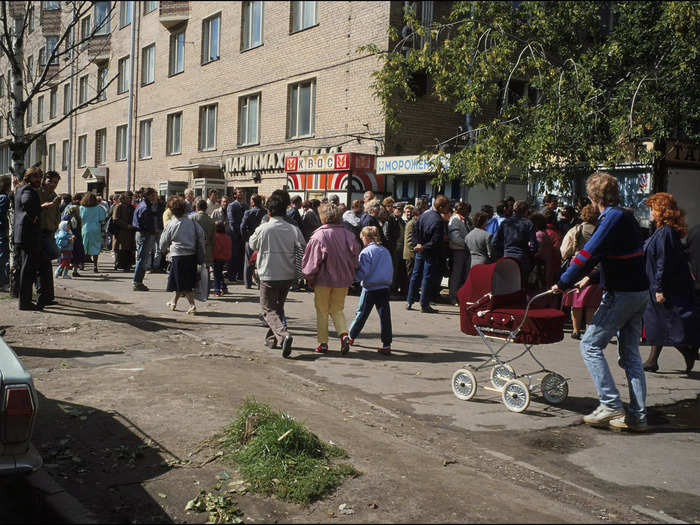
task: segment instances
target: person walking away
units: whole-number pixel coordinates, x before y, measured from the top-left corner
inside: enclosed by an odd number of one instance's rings
[[[617,179],[605,172],[596,172],[588,178],[586,184],[587,193],[593,205],[600,213],[598,225],[593,235],[552,289],[556,293],[575,286],[580,289],[591,281],[600,283],[604,290],[603,298],[580,343],[581,353],[597,390],[600,404],[593,412],[583,417],[584,423],[594,426],[610,426],[614,428],[644,431],[648,429],[646,406],[646,383],[639,348],[642,326],[642,317],[648,302],[648,283],[644,268],[644,253],[639,225],[631,212],[619,207],[619,188]],[[626,414],[603,351],[615,333],[618,338],[619,365],[625,370],[630,396],[629,407]],[[584,278],[600,261],[601,269]]]
[[[83,269],[85,257],[85,252],[82,234],[82,221],[80,217],[80,202],[83,198],[83,194],[78,193],[73,196],[72,203],[65,208],[62,220],[70,221],[71,230],[75,236],[74,243],[72,263],[73,270],[72,277],[79,277],[78,268]]]
[[[229,232],[231,236],[232,248],[232,256],[229,264],[228,279],[233,282],[243,280],[244,247],[240,232],[240,226],[242,221],[243,215],[247,208],[244,199],[243,191],[239,188],[235,188],[232,202],[228,205],[227,212],[227,217],[229,225]]]
[[[405,235],[405,230],[406,222],[404,218],[404,203],[397,203],[394,208],[394,215],[399,227],[399,233],[394,252],[392,252],[392,259],[394,262],[394,288],[396,293],[404,300],[407,292],[408,278],[406,271],[406,267],[403,258]]]
[[[142,200],[138,205],[133,215],[132,224],[135,230],[136,256],[136,261],[133,278],[133,291],[149,291],[148,287],[143,284],[143,280],[146,272],[148,262],[151,258],[151,254],[154,243],[157,220],[156,213],[153,208],[158,199],[157,191],[152,188],[147,188],[144,192],[144,196]]]
[[[43,310],[43,306],[39,303],[35,304],[32,301],[32,289],[41,261],[41,237],[40,222],[41,204],[38,192],[41,185],[42,175],[38,167],[32,167],[25,171],[21,186],[15,192],[15,210],[13,234],[19,262],[19,277],[18,281],[19,303],[19,310]]]
[[[244,267],[244,284],[246,289],[252,289],[254,268],[250,261],[253,252],[250,247],[248,242],[251,235],[260,224],[263,218],[266,214],[262,207],[262,197],[255,193],[250,200],[250,208],[244,213],[240,228],[241,236],[245,248]]]
[[[112,212],[112,217],[116,230],[114,237],[113,245],[116,252],[115,270],[120,269],[125,272],[130,272],[135,249],[135,241],[134,237],[135,231],[132,221],[133,221],[134,209],[131,203],[131,197],[126,193],[122,193],[119,198],[119,202],[114,208]]]
[[[171,264],[167,284],[166,291],[174,293],[173,299],[165,303],[171,311],[175,311],[180,297],[185,296],[190,306],[186,314],[193,315],[197,314],[193,291],[196,279],[198,262],[203,261],[205,254],[205,234],[199,224],[186,215],[186,205],[184,199],[174,196],[167,201],[173,213],[173,217],[165,227],[160,238],[160,248],[163,253],[169,250],[171,257]]]
[[[269,328],[265,338],[265,344],[270,348],[281,347],[283,358],[291,355],[293,339],[287,328],[284,307],[289,288],[296,275],[295,254],[297,250],[303,250],[306,244],[300,230],[285,220],[286,210],[290,203],[289,194],[283,190],[276,190],[268,198],[266,204],[270,219],[255,230],[248,241],[252,250],[258,251],[256,265],[260,283],[260,301],[264,319]]]
[[[0,177],[0,291],[4,292],[8,292],[10,287],[10,256],[9,219],[10,205],[11,177],[4,175]]]
[[[456,202],[454,211],[448,223],[448,232],[449,246],[451,253],[451,270],[449,280],[449,295],[450,303],[456,305],[457,303],[457,292],[463,284],[471,267],[469,254],[465,240],[469,230],[466,220],[468,213],[468,207],[466,202]]]
[[[520,265],[523,286],[527,286],[527,280],[534,263],[534,257],[538,249],[535,229],[532,222],[528,219],[529,205],[524,201],[515,201],[513,215],[502,222],[492,239],[492,244],[496,258],[504,257],[511,257],[517,259]]]
[[[359,236],[361,229],[360,220],[362,216],[364,204],[362,200],[358,199],[351,202],[351,208],[344,213],[342,218],[343,226],[354,234],[355,234],[359,244],[360,240]]]
[[[38,297],[37,302],[44,306],[55,304],[52,261],[58,258],[59,254],[54,237],[60,221],[60,214],[59,209],[60,199],[55,191],[61,177],[56,171],[48,171],[43,175],[42,184],[38,192],[41,203],[40,225],[41,231],[41,258],[37,281],[37,291]]]
[[[105,221],[106,213],[103,207],[98,204],[95,194],[91,192],[87,192],[81,200],[80,215],[82,222],[82,234],[86,255],[92,259],[93,265],[93,272],[98,274],[98,259],[102,245],[102,235],[101,224]]]
[[[565,295],[562,301],[562,307],[571,307],[572,328],[573,326],[571,338],[580,340],[584,323],[589,324],[602,299],[602,291],[599,285],[595,283],[589,283],[588,285]],[[588,204],[581,211],[582,222],[568,230],[562,241],[562,245],[560,249],[561,256],[564,261],[571,260],[584,246],[593,235],[598,217],[598,212],[592,205]]]
[[[55,234],[55,242],[60,253],[59,257],[58,266],[55,274],[56,278],[62,275],[64,279],[70,279],[69,271],[71,266],[73,249],[73,244],[75,237],[72,232],[68,221],[61,221]]]
[[[382,202],[382,208],[379,208],[383,215],[382,232],[386,241],[384,247],[388,249],[392,257],[394,272],[394,281],[391,287],[391,293],[396,294],[398,290],[396,279],[398,275],[396,268],[402,257],[396,251],[399,239],[401,235],[401,228],[399,224],[400,218],[395,215],[395,200],[391,197],[386,197]]]
[[[302,198],[297,195],[291,199],[291,203],[286,213],[287,221],[301,229],[302,225],[302,218],[299,210],[302,208]]]
[[[347,326],[343,311],[348,288],[353,282],[357,260],[360,250],[360,245],[352,232],[343,227],[339,206],[329,203],[320,205],[319,213],[322,224],[312,235],[306,247],[302,263],[302,272],[308,283],[314,290],[314,300],[317,322],[317,340],[319,345],[316,349],[316,353],[326,353],[328,349],[328,319],[330,314],[341,343],[341,354],[346,354],[350,347]]]
[[[647,278],[650,284],[649,291],[649,299],[643,318],[647,343],[651,345],[651,352],[643,366],[645,371],[658,372],[658,362],[663,346],[674,346],[684,357],[686,368],[685,372],[690,373],[698,356],[698,347],[700,347],[700,313],[695,302],[693,277],[690,270],[690,261],[681,243],[681,238],[685,236],[688,230],[684,210],[678,208],[675,198],[669,193],[661,192],[650,196],[645,203],[650,209],[650,216],[657,228],[644,245],[645,266]]]
[[[226,233],[225,223],[220,220],[215,222],[215,239],[213,255],[213,279],[214,277],[213,289],[214,295],[221,296],[228,292],[224,277],[223,270],[226,263],[230,260],[231,254],[231,245],[230,238]]]
[[[302,222],[301,231],[306,243],[308,241],[315,230],[321,226],[321,221],[317,211],[317,206],[314,201],[304,201],[303,206],[306,210],[302,218]]]
[[[512,209],[509,209],[505,201],[499,201],[496,206],[496,212],[497,216],[491,217],[488,220],[484,229],[492,236],[494,235],[503,221],[512,214]]]
[[[386,355],[391,355],[392,333],[390,306],[390,294],[389,289],[393,276],[393,267],[390,253],[387,249],[379,244],[379,230],[375,227],[369,226],[363,228],[360,235],[364,248],[360,253],[355,278],[361,282],[365,299],[362,303],[362,308],[356,315],[350,327],[348,343],[352,345],[361,332],[372,309],[376,308],[380,318],[380,327],[382,346],[377,352]]]
[[[490,240],[491,236],[485,228],[488,223],[490,217],[485,213],[480,211],[475,213],[472,219],[474,227],[467,235],[465,239],[465,245],[470,254],[470,269],[479,264],[489,264],[494,262],[493,251]]]
[[[190,219],[197,223],[202,229],[204,233],[204,238],[205,254],[203,263],[208,267],[212,266],[213,258],[213,254],[215,238],[215,223],[210,217],[207,212],[208,205],[206,201],[202,199],[197,202],[196,207],[196,213],[190,216]]]
[[[404,232],[404,241],[403,258],[405,265],[407,278],[409,282],[412,274],[415,256],[414,246],[412,235],[413,228],[422,211],[419,207],[413,207],[411,211],[411,215],[406,225]],[[407,295],[408,293],[408,282],[407,284]]]
[[[438,286],[441,275],[442,258],[442,245],[446,234],[445,221],[442,215],[449,211],[450,204],[449,199],[443,195],[437,195],[432,208],[424,212],[417,220],[412,229],[412,241],[414,245],[415,259],[410,281],[407,299],[407,309],[411,311],[413,303],[418,300],[418,291],[420,286],[420,296],[421,312],[426,313],[438,313],[438,311],[430,306],[430,300]]]

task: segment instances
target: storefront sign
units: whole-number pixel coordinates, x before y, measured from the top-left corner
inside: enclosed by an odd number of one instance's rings
[[[305,150],[291,151],[280,151],[253,153],[246,155],[238,155],[228,157],[225,162],[225,170],[228,175],[240,175],[249,172],[272,171],[278,170],[281,171],[285,169],[285,162],[288,157],[298,157],[304,155],[309,155],[316,157],[332,156],[341,150],[339,147],[314,148]]]
[[[697,145],[678,143],[667,144],[666,159],[668,163],[685,163],[700,164],[700,145]]]
[[[435,171],[434,161],[438,160],[445,169],[449,168],[449,156],[433,156],[429,158],[418,156],[390,156],[388,157],[378,157],[376,163],[376,172],[379,174],[418,174],[429,173]]]

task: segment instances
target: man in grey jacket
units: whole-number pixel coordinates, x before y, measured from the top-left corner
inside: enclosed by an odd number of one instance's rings
[[[285,358],[291,355],[293,338],[288,331],[284,309],[284,305],[290,287],[296,275],[295,254],[297,250],[303,251],[306,243],[300,229],[285,220],[286,210],[290,203],[289,194],[283,190],[276,190],[268,197],[266,204],[270,219],[258,227],[249,238],[250,249],[257,251],[256,265],[260,282],[260,301],[265,321],[269,327],[265,344],[270,348],[282,347],[282,354]]]

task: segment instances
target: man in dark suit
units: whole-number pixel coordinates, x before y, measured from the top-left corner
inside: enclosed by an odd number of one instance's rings
[[[41,185],[42,173],[38,167],[26,169],[23,180],[23,185],[15,191],[15,210],[13,240],[17,249],[19,264],[19,310],[43,310],[42,304],[32,304],[32,288],[41,260],[41,231],[40,226],[41,204],[38,192]]]
[[[230,281],[243,280],[243,267],[244,253],[243,240],[241,236],[240,229],[244,213],[247,209],[244,199],[243,191],[239,188],[235,188],[233,196],[234,200],[228,205],[227,216],[232,245],[232,255],[229,264],[229,272],[228,277]]]
[[[262,197],[255,193],[251,198],[250,203],[251,207],[247,210],[244,213],[240,229],[245,254],[244,263],[244,273],[243,278],[245,286],[248,290],[252,287],[253,279],[253,273],[254,269],[249,260],[253,253],[248,243],[249,238],[260,224],[266,212],[262,207]]]

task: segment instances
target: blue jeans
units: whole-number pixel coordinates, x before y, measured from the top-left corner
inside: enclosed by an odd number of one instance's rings
[[[419,281],[421,290],[420,303],[422,308],[429,307],[431,299],[435,291],[437,279],[440,279],[440,260],[439,256],[429,255],[425,255],[421,253],[416,253],[413,267],[413,271],[410,278],[407,300],[409,305],[417,301],[418,297],[418,291]]]
[[[9,284],[9,237],[7,237],[0,235],[0,286],[4,285]]]
[[[145,234],[138,231],[135,233],[136,251],[136,263],[134,271],[133,282],[135,284],[142,284],[146,270],[150,267],[150,261],[154,245],[154,241],[155,235],[148,233]]]
[[[153,260],[152,264],[150,268],[155,271],[160,271],[162,265],[163,259],[163,255],[160,250],[160,233],[153,236]],[[149,260],[150,263],[150,257]]]
[[[369,291],[363,288],[359,308],[349,330],[349,338],[355,339],[361,331],[373,307],[376,306],[380,319],[381,339],[384,347],[387,348],[391,346],[392,340],[392,328],[389,299],[390,293],[389,288]]]
[[[618,292],[605,291],[600,305],[593,317],[580,343],[580,351],[595,385],[601,404],[614,409],[622,409],[623,405],[603,352],[611,338],[616,334],[618,338],[619,365],[625,369],[629,388],[630,400],[628,414],[634,420],[641,422],[646,421],[646,382],[639,349],[639,344],[642,328],[642,316],[648,301],[648,290],[632,292]]]

